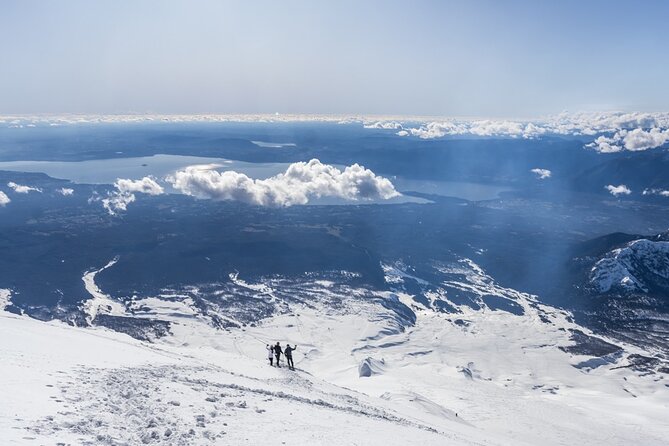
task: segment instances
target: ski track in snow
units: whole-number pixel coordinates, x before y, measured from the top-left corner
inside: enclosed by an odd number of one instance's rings
[[[291,373],[271,384],[270,388],[260,388],[254,378],[233,375],[223,370],[211,367],[185,367],[161,366],[117,369],[103,371],[93,368],[81,368],[60,385],[60,401],[70,406],[69,410],[59,412],[59,416],[45,418],[29,429],[36,434],[53,436],[62,430],[71,430],[82,436],[82,444],[126,445],[155,443],[181,445],[199,444],[201,440],[216,440],[230,435],[237,436],[247,430],[239,426],[245,424],[243,412],[258,418],[258,422],[264,422],[262,414],[269,412],[281,416],[282,405],[296,405],[315,412],[320,410],[340,412],[344,416],[361,416],[380,423],[386,422],[436,432],[434,429],[411,422],[378,408],[363,403],[350,395],[310,391],[309,397],[302,395],[301,387],[314,387],[308,380]],[[244,382],[245,386],[230,381]]]

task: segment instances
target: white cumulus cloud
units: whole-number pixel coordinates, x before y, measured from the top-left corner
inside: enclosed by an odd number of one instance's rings
[[[136,200],[136,196],[133,194],[124,194],[116,192],[114,193],[110,193],[108,197],[101,200],[103,207],[107,210],[110,215],[115,215],[119,212],[126,211],[128,205]]]
[[[25,185],[20,185],[14,182],[10,182],[6,185],[11,188],[17,193],[21,193],[26,194],[30,192],[37,192],[41,193],[42,191],[41,189],[32,187]]]
[[[536,174],[538,179],[546,179],[551,177],[552,173],[550,170],[546,169],[539,168],[530,169],[532,173]]]
[[[586,147],[590,147],[601,153],[613,153],[622,151],[623,149],[619,143],[621,139],[617,132],[614,136],[610,137],[602,135],[597,138],[591,143],[586,145]]]
[[[610,193],[615,196],[626,195],[630,195],[632,191],[631,191],[626,185],[622,184],[617,186],[612,185],[608,185],[605,187],[609,192]]]
[[[73,195],[74,191],[74,189],[68,188],[61,188],[57,190],[57,192],[64,196],[69,196]]]
[[[641,151],[660,147],[669,141],[669,130],[662,130],[658,128],[653,128],[646,130],[639,128],[631,130],[624,129],[616,131],[612,136],[601,136],[595,139],[594,142],[588,145],[598,151],[604,153],[610,153],[619,152],[624,150],[633,151]]]
[[[284,173],[265,179],[253,179],[244,174],[233,171],[217,172],[214,165],[195,165],[178,171],[167,179],[174,188],[185,194],[200,198],[219,200],[233,200],[262,206],[281,207],[307,204],[312,198],[333,197],[353,201],[387,199],[400,195],[389,180],[378,176],[368,169],[356,164],[347,167],[342,171],[333,166],[321,163],[317,158],[307,162],[299,162],[291,164]]]
[[[120,193],[142,193],[150,195],[160,195],[164,193],[164,188],[158,184],[156,180],[152,177],[148,176],[139,180],[121,179],[117,179],[114,185]]]
[[[0,191],[0,206],[4,207],[6,205],[12,201],[10,199],[4,192]]]
[[[126,211],[129,204],[136,202],[136,197],[135,193],[141,193],[156,196],[164,193],[164,188],[158,184],[155,178],[149,176],[138,180],[123,179],[119,179],[114,183],[115,191],[109,192],[105,198],[101,198],[97,196],[92,197],[90,201],[100,201],[110,215],[115,215],[119,212]]]
[[[653,128],[648,131],[639,128],[629,131],[624,131],[623,141],[626,149],[632,151],[645,150],[663,146],[669,139],[669,130],[665,130],[663,131],[657,128]]]

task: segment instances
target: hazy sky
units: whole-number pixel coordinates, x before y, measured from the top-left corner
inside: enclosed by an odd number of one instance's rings
[[[0,113],[115,113],[138,112],[175,113],[353,113],[512,117],[530,117],[564,111],[611,109],[650,111],[669,110],[669,1],[502,1],[340,1],[249,1],[150,1],[132,0],[60,1],[0,0]]]

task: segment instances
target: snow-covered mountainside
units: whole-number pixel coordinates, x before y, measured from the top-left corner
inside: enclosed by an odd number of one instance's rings
[[[588,254],[576,257],[575,262],[582,278],[576,280],[579,301],[575,304],[588,325],[615,338],[641,346],[653,354],[648,357],[638,359],[646,367],[667,370],[669,358],[669,301],[666,296],[669,291],[669,244],[667,233],[646,237],[624,234],[613,234],[594,240],[588,244]]]
[[[593,266],[591,271],[590,282],[601,294],[614,289],[625,291],[634,291],[648,293],[650,288],[662,287],[669,288],[669,241],[653,241],[645,239],[640,239],[628,243],[623,247],[615,249],[607,254]]]
[[[226,444],[427,444],[480,445],[665,444],[669,423],[665,415],[669,404],[669,385],[663,372],[641,373],[635,366],[636,358],[650,355],[644,349],[598,336],[573,322],[569,313],[540,303],[534,296],[501,286],[470,258],[433,265],[443,275],[440,284],[431,284],[402,262],[382,265],[390,292],[357,287],[351,273],[339,272],[301,278],[273,278],[251,283],[236,276],[218,290],[220,300],[199,298],[202,289],[167,290],[159,296],[119,302],[96,283],[97,268],[91,267],[82,278],[91,297],[82,307],[93,326],[73,327],[58,321],[43,322],[0,311],[0,388],[4,401],[0,408],[0,435],[6,444],[175,445]],[[297,344],[295,372],[266,364],[266,344],[278,341]],[[11,306],[11,290],[2,290],[2,306]],[[142,329],[160,324],[166,330]],[[115,268],[112,260],[104,268]]]

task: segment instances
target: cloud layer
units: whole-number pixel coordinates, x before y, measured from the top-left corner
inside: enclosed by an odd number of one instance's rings
[[[560,114],[536,119],[520,120],[468,119],[446,118],[442,119],[393,116],[309,115],[285,115],[281,114],[261,115],[228,114],[162,115],[151,114],[139,115],[0,116],[0,127],[16,128],[103,123],[158,122],[330,122],[348,125],[361,124],[366,128],[393,131],[400,136],[430,139],[461,135],[466,136],[524,138],[528,139],[551,135],[592,136],[586,147],[605,153],[627,150],[645,150],[659,147],[669,142],[669,112],[587,112],[571,113],[565,112]]]
[[[177,172],[167,179],[175,189],[185,194],[199,198],[240,201],[251,204],[274,207],[282,207],[307,204],[310,200],[325,197],[333,197],[352,201],[365,200],[383,200],[395,197],[400,195],[388,179],[377,176],[370,170],[356,164],[347,167],[342,171],[333,166],[321,163],[317,158],[307,162],[292,163],[285,172],[266,179],[253,179],[244,174],[233,171],[218,172],[213,165],[191,166]]]
[[[531,139],[551,135],[593,136],[592,142],[586,144],[586,148],[591,148],[603,153],[646,150],[659,147],[669,142],[669,113],[638,113],[608,112],[604,113],[567,113],[535,120],[482,120],[448,119],[429,121],[413,120],[410,125],[397,120],[377,121],[364,123],[365,128],[396,130],[396,134],[403,137],[412,136],[422,139],[432,139],[450,136],[502,137]]]
[[[3,207],[11,202],[10,198],[4,193],[5,192],[0,191],[0,207]]]

